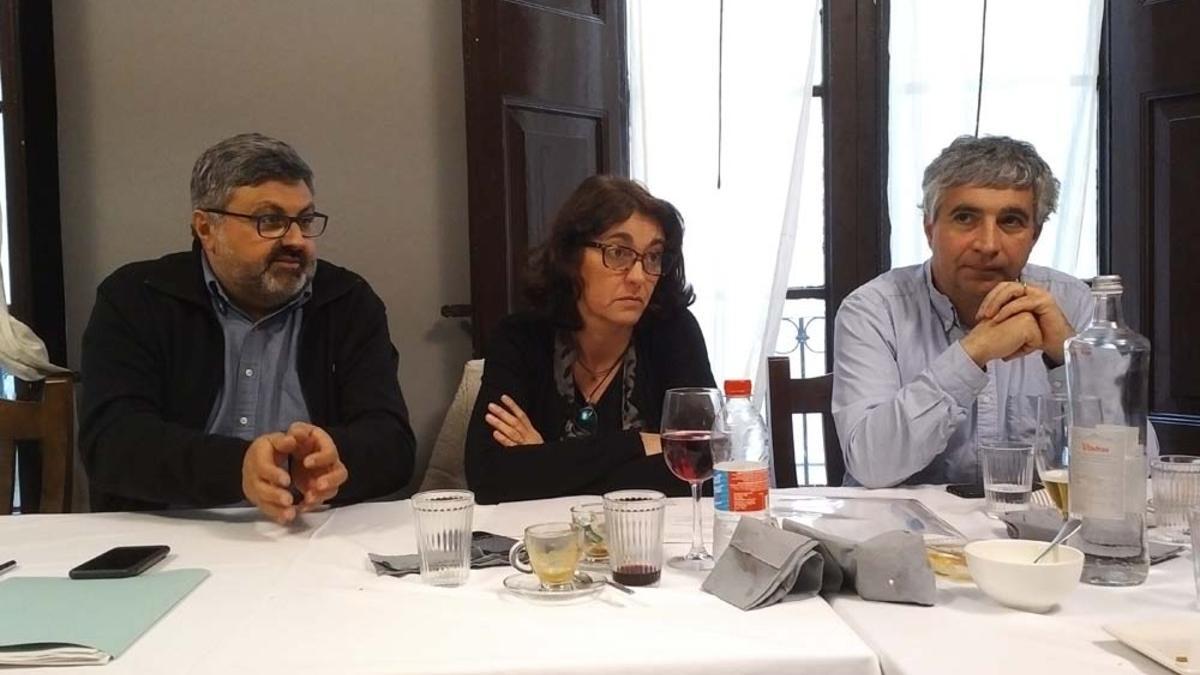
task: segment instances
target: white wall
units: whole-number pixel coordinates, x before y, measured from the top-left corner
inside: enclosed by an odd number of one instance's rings
[[[418,478],[471,346],[468,337],[454,322],[438,317],[440,304],[469,301],[465,132],[460,3],[448,0],[168,0],[58,0],[54,7],[65,284],[70,366],[79,366],[79,344],[99,281],[123,263],[186,248],[190,244],[188,183],[192,164],[204,147],[237,132],[258,131],[289,141],[314,169],[318,208],[331,215],[329,230],[318,242],[319,255],[365,275],[388,307],[392,338],[401,354],[400,377],[419,442]]]

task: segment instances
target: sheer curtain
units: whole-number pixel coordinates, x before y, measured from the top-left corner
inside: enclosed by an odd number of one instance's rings
[[[687,276],[698,294],[693,310],[704,332],[715,379],[753,378],[756,399],[760,401],[765,387],[765,358],[774,349],[792,259],[815,60],[820,41],[818,0],[740,0],[723,4],[718,0],[631,0],[628,4],[632,174],[656,195],[675,203],[685,220],[684,254]]]
[[[1096,228],[1097,129],[1099,49],[1103,0],[1052,2],[1041,0],[1009,0],[987,3],[986,31],[982,31],[984,0],[897,0],[891,4],[889,122],[889,208],[892,227],[891,249],[893,266],[913,264],[927,259],[929,252],[922,227],[920,182],[923,169],[955,136],[974,133],[980,70],[980,41],[985,38],[979,135],[1005,135],[1032,142],[1063,184],[1058,209],[1048,220],[1029,261],[1085,278],[1097,274]]]

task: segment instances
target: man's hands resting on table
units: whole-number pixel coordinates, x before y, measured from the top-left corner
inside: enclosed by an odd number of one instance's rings
[[[242,488],[246,499],[273,520],[281,524],[292,522],[298,513],[311,510],[336,496],[339,487],[348,479],[348,471],[341,461],[332,438],[322,429],[307,423],[297,422],[291,425],[286,433],[277,432],[263,435],[252,441],[244,456],[242,472]],[[297,505],[289,489],[293,484],[303,497]],[[291,457],[290,473],[282,467],[287,465],[287,457]]]

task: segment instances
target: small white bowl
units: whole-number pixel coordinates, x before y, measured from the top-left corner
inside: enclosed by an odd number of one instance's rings
[[[1083,567],[1084,557],[1081,551],[1061,544],[1035,565],[1032,561],[1047,546],[1049,542],[1013,539],[994,539],[970,542],[964,549],[968,569],[978,587],[994,600],[1006,606],[1032,612],[1046,612],[1066,597],[1079,583]]]

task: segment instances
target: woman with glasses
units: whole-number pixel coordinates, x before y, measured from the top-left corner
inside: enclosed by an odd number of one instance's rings
[[[677,210],[633,181],[613,176],[594,176],[585,180],[566,201],[553,223],[548,241],[533,253],[527,295],[532,310],[506,317],[490,337],[482,382],[468,432],[465,456],[467,481],[482,504],[577,494],[600,494],[617,488],[644,487],[684,496],[688,486],[671,475],[662,458],[658,429],[664,392],[670,387],[715,386],[704,341],[696,320],[687,308],[696,298],[685,278],[682,251],[683,225]]]

